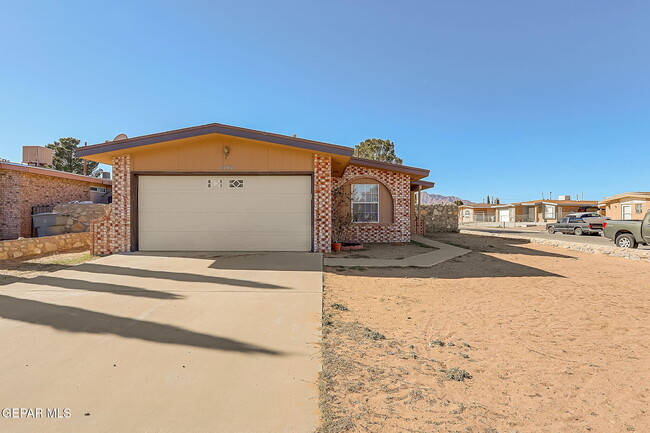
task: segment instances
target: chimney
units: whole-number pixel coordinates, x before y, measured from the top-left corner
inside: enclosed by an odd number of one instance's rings
[[[39,146],[23,146],[23,154],[22,163],[27,165],[39,167],[47,167],[52,166],[53,158],[53,150],[45,147]]]

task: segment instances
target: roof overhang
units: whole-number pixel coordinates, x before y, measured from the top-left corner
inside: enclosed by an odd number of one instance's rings
[[[112,157],[126,154],[145,146],[149,148],[180,140],[198,140],[200,136],[205,136],[211,134],[234,137],[302,149],[331,156],[334,172],[338,176],[342,175],[343,170],[350,164],[408,174],[412,182],[421,180],[429,175],[429,170],[425,169],[353,157],[354,148],[300,138],[216,123],[180,129],[130,138],[125,138],[77,148],[75,156],[111,165]],[[414,186],[421,189],[426,189],[434,186],[433,182],[425,182]]]
[[[383,162],[361,158],[355,157],[350,158],[350,164],[390,171],[409,174],[413,180],[418,180],[427,177],[430,172],[428,169],[419,168],[397,164]]]
[[[605,205],[614,201],[621,200],[625,198],[650,200],[650,192],[626,192],[628,193],[623,193],[611,196],[606,197],[597,204],[601,205]]]
[[[411,181],[411,191],[421,191],[427,189],[433,188],[435,186],[434,182],[425,181],[421,180]]]
[[[0,162],[0,169],[12,170],[15,171],[41,175],[67,179],[74,180],[103,185],[111,185],[112,181],[108,179],[99,178],[72,173],[41,167],[30,166],[22,164],[7,162]]]
[[[78,148],[75,153],[79,157],[85,157],[98,154],[125,150],[143,146],[211,134],[219,134],[255,140],[325,153],[351,157],[354,149],[349,147],[320,142],[294,137],[260,131],[215,123],[210,124],[129,138],[112,141]]]

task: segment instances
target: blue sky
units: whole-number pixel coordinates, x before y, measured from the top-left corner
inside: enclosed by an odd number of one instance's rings
[[[43,145],[68,135],[94,145],[122,133],[133,136],[207,123],[218,122],[351,146],[371,137],[392,139],[406,164],[429,168],[436,187],[431,192],[480,201],[488,193],[509,202],[538,198],[543,193],[583,195],[589,200],[630,190],[650,190],[650,4],[646,1],[392,1],[273,1],[40,2],[4,0],[0,22],[0,156],[19,162],[21,145]]]

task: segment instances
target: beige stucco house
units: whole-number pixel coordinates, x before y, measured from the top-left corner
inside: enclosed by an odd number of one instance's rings
[[[599,202],[599,207],[604,210],[605,216],[615,219],[629,220],[642,219],[645,214],[650,211],[650,192],[628,192],[606,197]]]
[[[354,148],[214,123],[205,125],[131,138],[121,135],[112,141],[77,149],[78,157],[113,165],[113,200],[109,215],[91,225],[91,252],[98,254],[132,251],[328,251],[333,241],[382,242],[407,242],[418,223],[414,210],[415,194],[435,184],[424,180],[429,173],[428,169],[379,162],[353,157]],[[349,219],[345,239],[333,239],[333,215],[342,215]],[[334,206],[333,193],[341,190],[350,197],[340,210]]]

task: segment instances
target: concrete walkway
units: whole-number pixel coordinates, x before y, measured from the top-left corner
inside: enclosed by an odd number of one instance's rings
[[[470,252],[469,250],[436,241],[420,236],[412,235],[411,240],[417,242],[437,248],[436,250],[429,252],[402,259],[368,259],[334,258],[325,258],[323,263],[327,266],[356,267],[430,267],[443,262]]]
[[[0,418],[0,432],[218,432],[222,433],[273,432],[313,432],[318,424],[318,374],[321,368],[319,352],[322,299],[322,255],[311,253],[229,253],[151,254],[139,253],[105,257],[85,264],[0,286],[0,338],[3,350],[0,359],[0,408],[26,408],[59,409],[60,418]],[[64,408],[70,408],[70,418],[64,417]]]

